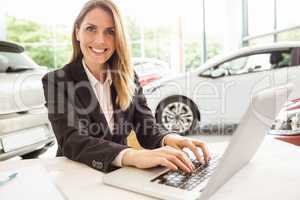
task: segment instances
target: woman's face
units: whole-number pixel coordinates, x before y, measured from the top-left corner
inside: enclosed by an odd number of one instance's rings
[[[107,12],[100,8],[95,8],[87,13],[80,26],[80,27],[76,28],[76,38],[80,43],[80,47],[87,65],[91,67],[94,66],[101,66],[111,57],[115,50],[115,33],[114,22],[111,14]]]

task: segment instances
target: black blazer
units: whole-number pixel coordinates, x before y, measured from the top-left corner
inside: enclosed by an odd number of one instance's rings
[[[65,156],[72,160],[78,161],[86,164],[96,169],[106,172],[116,168],[111,164],[119,152],[127,148],[126,139],[132,130],[134,130],[140,143],[144,148],[151,149],[160,147],[162,139],[167,133],[162,130],[156,123],[151,111],[147,105],[142,88],[139,84],[137,76],[135,76],[135,81],[137,88],[132,102],[127,110],[122,111],[116,103],[117,95],[113,83],[111,87],[111,93],[114,112],[114,128],[112,134],[108,126],[107,122],[85,72],[81,60],[67,65],[60,69],[48,73],[42,79],[46,104],[49,112],[48,116],[57,139],[58,145],[57,156]]]

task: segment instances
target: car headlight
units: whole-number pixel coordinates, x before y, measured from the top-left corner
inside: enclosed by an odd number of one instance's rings
[[[293,131],[297,131],[300,132],[300,113],[298,113],[292,117],[291,118],[291,128]]]

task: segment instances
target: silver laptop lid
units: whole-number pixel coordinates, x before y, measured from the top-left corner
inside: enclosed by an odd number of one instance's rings
[[[282,86],[264,90],[252,96],[249,107],[240,122],[240,124],[234,134],[223,156],[209,181],[199,199],[203,200],[208,198],[225,183],[240,169],[250,161],[262,142],[277,114],[287,100],[292,90],[293,86],[292,84],[288,84]]]

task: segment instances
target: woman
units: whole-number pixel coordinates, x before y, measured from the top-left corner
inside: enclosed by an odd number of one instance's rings
[[[203,163],[198,147],[202,150],[205,160],[209,160],[209,154],[203,142],[165,133],[160,129],[147,105],[143,92],[133,71],[126,37],[120,12],[113,2],[109,0],[91,0],[86,3],[75,21],[72,35],[73,51],[73,57],[69,63],[60,69],[49,73],[43,77],[44,92],[49,113],[49,118],[58,142],[58,156],[65,156],[70,159],[84,163],[96,169],[106,172],[118,167],[127,166],[132,166],[140,168],[148,168],[161,165],[173,170],[180,169],[190,173],[194,166],[182,149],[187,146]],[[138,140],[145,149],[140,151],[126,146],[126,139],[131,130],[135,131]]]

